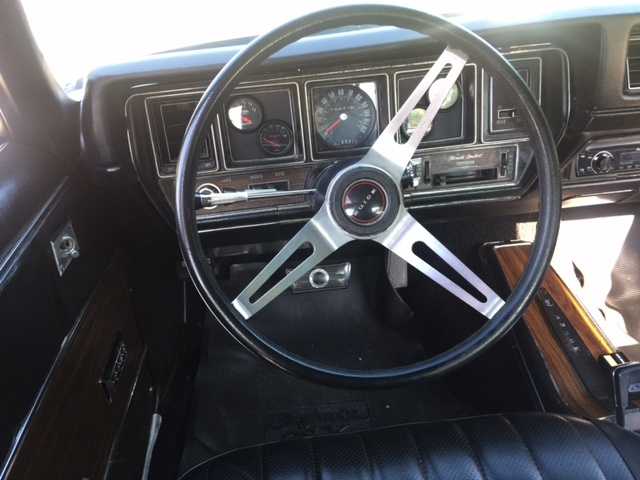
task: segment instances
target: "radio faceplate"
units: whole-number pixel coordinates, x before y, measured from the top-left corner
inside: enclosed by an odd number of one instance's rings
[[[636,143],[629,144],[609,142],[595,143],[580,152],[575,163],[576,171],[576,175],[579,177],[595,176],[605,174],[617,174],[640,173],[640,140]]]
[[[514,145],[506,145],[498,147],[467,149],[435,153],[422,156],[422,169],[419,183],[414,180],[414,185],[422,188],[435,187],[444,187],[449,185],[471,183],[481,181],[512,181],[515,177],[518,148]]]

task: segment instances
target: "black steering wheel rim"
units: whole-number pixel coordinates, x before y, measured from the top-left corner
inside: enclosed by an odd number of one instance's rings
[[[335,386],[354,388],[385,387],[405,384],[413,381],[435,378],[460,367],[485,351],[502,337],[515,323],[533,298],[541,283],[552,256],[559,228],[561,191],[559,166],[552,135],[544,116],[534,97],[513,67],[490,45],[476,35],[437,16],[401,7],[373,5],[334,8],[311,14],[290,22],[256,39],[234,57],[220,72],[206,90],[194,113],[184,138],[176,175],[176,216],[178,239],[188,271],[207,307],[231,335],[250,351],[288,373],[313,381]],[[393,26],[411,30],[434,37],[464,52],[491,75],[510,97],[521,116],[530,138],[538,173],[540,198],[536,238],[532,246],[529,260],[519,281],[501,309],[471,336],[445,352],[414,364],[382,370],[352,370],[319,364],[285,350],[257,331],[239,315],[217,282],[208,264],[198,234],[194,203],[197,169],[197,158],[207,125],[243,77],[254,67],[287,45],[307,36],[333,28],[364,24]]]

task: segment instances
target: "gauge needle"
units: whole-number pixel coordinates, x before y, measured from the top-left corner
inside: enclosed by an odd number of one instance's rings
[[[273,146],[277,147],[281,147],[282,145],[272,141],[267,138],[263,138],[262,140],[272,145]]]
[[[244,124],[253,124],[253,121],[249,118],[245,116],[242,116],[242,120]]]
[[[325,135],[329,133],[338,125],[343,121],[347,119],[347,115],[344,113],[342,113],[338,119],[330,126],[325,130]]]

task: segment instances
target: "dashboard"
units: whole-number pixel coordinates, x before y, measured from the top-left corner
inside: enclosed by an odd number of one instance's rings
[[[202,193],[263,189],[294,191],[312,188],[324,168],[356,161],[366,153],[443,49],[430,39],[386,26],[312,37],[291,45],[238,85],[221,111],[213,113],[200,156],[196,190]],[[527,25],[477,28],[513,65],[542,107],[555,138],[563,170],[567,206],[588,204],[616,191],[622,200],[636,196],[640,165],[640,125],[635,114],[640,107],[640,100],[628,84],[619,86],[620,95],[602,94],[604,80],[626,80],[626,50],[636,18],[631,15],[572,19]],[[194,109],[214,75],[239,48],[229,46],[158,55],[131,64],[97,69],[88,79],[82,117],[85,154],[99,179],[113,183],[139,183],[168,222],[172,222],[175,173],[182,139]],[[517,110],[490,76],[471,59],[449,93],[428,132],[424,135],[403,179],[405,205],[413,211],[463,205],[491,209],[491,205],[522,201],[536,188],[531,148]],[[197,211],[202,230],[309,218],[312,200],[303,195],[218,206]],[[437,80],[395,134],[397,143],[406,142],[439,86]],[[613,35],[621,37],[611,46],[606,39]]]
[[[429,61],[409,63],[364,65],[349,69],[317,71],[307,75],[293,75],[243,82],[228,99],[223,110],[211,121],[200,157],[197,190],[205,193],[252,189],[296,190],[311,187],[310,182],[321,169],[332,163],[357,160],[365,154],[432,65]],[[474,64],[468,63],[421,141],[407,174],[405,194],[418,203],[420,199],[463,190],[467,192],[512,188],[521,180],[532,157],[523,125],[516,109],[493,80]],[[144,135],[131,136],[131,148],[136,163],[153,162],[158,180],[172,179],[175,174],[182,139],[194,109],[205,87],[151,91],[132,95],[125,105],[130,119],[142,112],[143,123],[132,127]],[[548,85],[560,86],[560,92],[545,92],[545,96],[556,95],[558,101],[548,106],[549,117],[556,119],[554,127],[559,137],[566,126],[569,90],[561,81],[567,77],[568,64],[566,54],[557,48],[521,48],[507,56],[539,101],[542,95],[543,64]],[[440,83],[438,78],[395,134],[397,143],[405,143],[423,115]],[[243,206],[217,207],[199,214],[210,215],[231,209],[248,210],[264,206],[265,202],[252,202]],[[166,200],[172,202],[173,190],[169,182],[163,182]],[[140,142],[152,151],[152,159],[140,153]],[[291,198],[276,203],[291,203]]]

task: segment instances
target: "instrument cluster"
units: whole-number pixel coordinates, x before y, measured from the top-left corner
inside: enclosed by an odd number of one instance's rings
[[[330,71],[312,71],[262,79],[251,79],[239,85],[212,119],[200,160],[198,185],[215,185],[218,190],[264,188],[293,191],[306,188],[324,166],[337,161],[356,161],[364,156],[428,71],[432,63],[422,62]],[[469,62],[449,91],[430,127],[424,134],[408,169],[410,177],[406,188],[423,198],[459,191],[510,188],[518,182],[530,160],[527,136],[517,111],[486,73]],[[135,119],[136,105],[143,103],[150,136],[143,140],[152,146],[158,176],[168,179],[160,184],[166,197],[171,199],[173,185],[170,181],[175,173],[181,142],[194,109],[205,88],[189,87],[173,91],[159,90],[136,94],[129,101],[130,116]],[[543,63],[549,66],[545,74],[555,82],[547,81],[547,85],[564,85],[560,80],[566,70],[566,55],[558,49],[548,48],[507,54],[509,59],[547,112],[554,132],[561,135],[566,121],[567,89],[547,89],[543,95]],[[434,98],[441,93],[443,81],[437,78],[412,110],[395,134],[397,143],[406,143]],[[142,151],[139,135],[134,135],[132,151]],[[133,161],[141,162],[139,155]]]
[[[304,160],[304,153],[301,135],[299,97],[297,84],[293,83],[249,88],[240,87],[225,105],[223,114],[219,115],[220,132],[223,139],[222,146],[226,167],[232,169],[267,165],[275,163],[296,163]]]
[[[400,70],[371,73],[363,76],[303,79],[297,83],[273,85],[266,90],[263,85],[257,88],[245,85],[229,100],[220,119],[223,142],[222,150],[227,168],[248,167],[262,167],[269,164],[281,164],[353,158],[364,155],[374,143],[381,132],[427,71],[426,67],[419,70]],[[421,147],[474,143],[474,127],[476,70],[474,65],[468,65],[460,79],[450,90],[436,118],[422,140]],[[443,84],[437,79],[406,120],[397,135],[398,142],[405,143],[425,112],[434,95]]]
[[[318,76],[279,83],[244,84],[237,88],[217,117],[205,142],[201,165],[201,172],[253,170],[273,165],[292,165],[362,156],[371,147],[394,113],[427,71],[426,67],[420,70],[375,71],[367,75],[346,77]],[[203,90],[183,92],[164,92],[146,97],[145,104],[159,176],[172,176],[175,170],[181,142],[189,120]],[[469,65],[449,93],[432,126],[424,136],[421,146],[456,144],[473,141],[473,126],[465,126],[465,117],[473,114],[474,104],[472,92],[475,87],[475,66]],[[398,136],[398,142],[405,142],[426,110],[434,93],[442,83],[437,80],[406,120]]]
[[[225,164],[228,169],[243,167],[259,168],[271,164],[286,164],[317,161],[364,154],[375,141],[380,131],[381,119],[388,120],[386,93],[387,89],[387,78],[384,74],[365,78],[349,79],[311,80],[299,83],[274,84],[267,88],[244,85],[233,95],[225,106],[225,112],[219,116]]]

